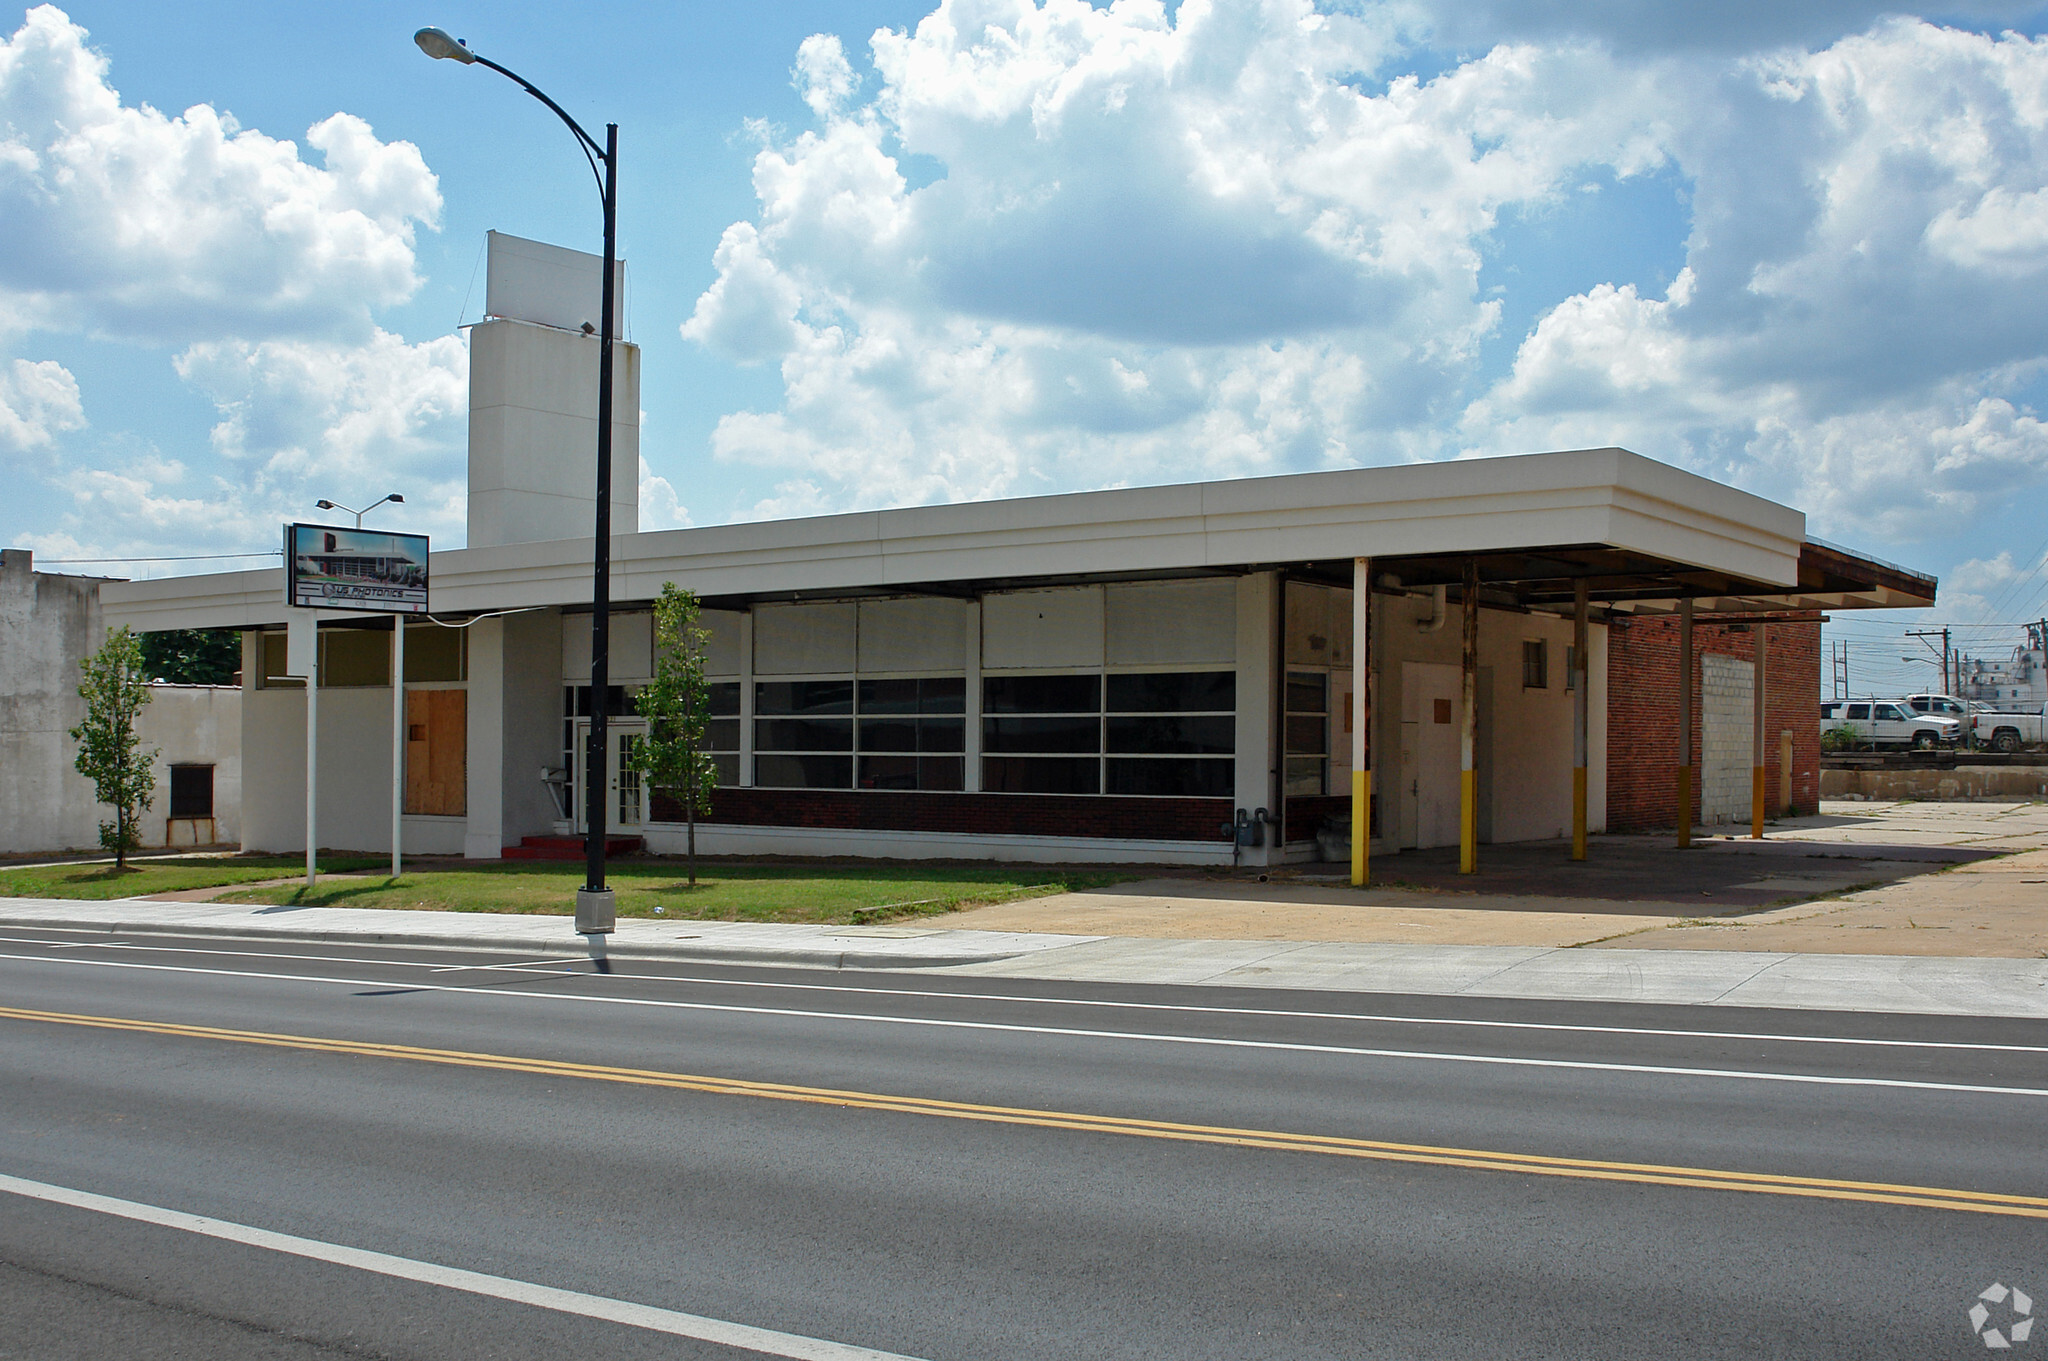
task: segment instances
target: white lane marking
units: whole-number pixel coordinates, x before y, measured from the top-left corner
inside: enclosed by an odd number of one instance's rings
[[[422,969],[432,972],[491,970],[532,973],[550,976],[590,974],[595,971],[536,967],[543,964],[589,964],[589,956],[484,965],[462,964],[436,964],[429,961],[327,956],[303,953],[164,946],[141,942],[109,941],[54,942],[37,939],[0,936],[0,944],[44,945],[53,949],[92,948],[118,948],[147,953],[172,953],[199,954],[216,957],[293,960],[311,963],[332,963]]]
[[[421,983],[396,986],[401,991],[512,998],[526,1001],[621,1006],[1034,1035],[1501,1066],[1688,1077],[2047,1098],[2048,1089],[1890,1079],[1456,1053],[1143,1032],[1129,1032],[924,1017],[909,1017],[656,999],[525,992],[510,988],[466,987]],[[0,960],[215,976],[392,990],[392,980],[353,979],[66,957],[0,955]]]
[[[810,1361],[916,1361],[904,1355],[726,1321],[275,1232],[241,1224],[0,1174],[0,1191],[398,1278],[774,1356]]]
[[[2048,1046],[1902,1039],[1527,1022],[1480,1018],[1425,1017],[1290,1009],[1215,1006],[1111,999],[1024,995],[708,977],[638,972],[614,977],[668,983],[1040,1005],[1408,1025],[1650,1037],[1715,1039],[1780,1043],[2038,1054],[2048,1054]],[[164,946],[136,942],[112,942],[122,948],[155,953],[194,953],[219,957],[271,959],[423,969],[436,973],[464,969],[490,969],[581,976],[585,970],[533,968],[539,963],[586,963],[582,958],[487,966],[443,965],[413,960],[322,956],[302,953]],[[48,942],[0,937],[0,942],[42,944]]]

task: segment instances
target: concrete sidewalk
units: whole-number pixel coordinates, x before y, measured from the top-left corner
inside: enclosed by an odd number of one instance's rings
[[[174,932],[257,940],[408,945],[581,956],[593,953],[590,940],[575,933],[571,916],[260,905],[130,899],[106,901],[0,898],[0,927],[36,927],[139,934]],[[1096,939],[1090,936],[948,929],[914,925],[829,926],[623,919],[596,950],[616,958],[754,962],[830,968],[932,968],[1004,960]]]
[[[881,970],[920,970],[975,977],[1515,998],[2048,1018],[2048,960],[1925,958],[1749,952],[1558,949],[1493,945],[1449,946],[1262,940],[1186,940],[898,926],[862,928],[626,920],[598,950],[612,958]],[[190,933],[248,940],[433,946],[576,958],[595,953],[564,917],[121,901],[107,902],[15,899],[0,901],[0,928],[41,927],[123,935]]]
[[[1587,862],[1572,862],[1563,842],[1480,847],[1480,873],[1459,875],[1455,847],[1375,857],[1371,887],[1354,889],[1337,866],[1313,865],[1273,873],[1265,883],[1244,875],[1176,876],[964,910],[946,920],[974,929],[1187,939],[1546,948],[1685,949],[2040,959],[2048,955],[2048,848],[2048,804],[1840,804],[1824,805],[1822,815],[1780,822],[1764,840],[1702,834],[1691,849],[1677,850],[1669,837],[1595,837]]]

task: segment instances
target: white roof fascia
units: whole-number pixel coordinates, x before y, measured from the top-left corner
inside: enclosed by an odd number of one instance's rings
[[[1616,448],[1032,497],[623,535],[614,540],[612,596],[620,600],[651,598],[671,579],[703,595],[870,589],[954,580],[1199,569],[1347,557],[1499,551],[1576,544],[1602,544],[1750,580],[1794,587],[1805,524],[1800,512]],[[431,600],[436,613],[586,604],[591,596],[588,537],[434,553]],[[283,618],[281,569],[110,584],[101,591],[108,622],[146,629],[274,623]]]

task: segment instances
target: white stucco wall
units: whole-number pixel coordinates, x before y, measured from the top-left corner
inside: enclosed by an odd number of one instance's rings
[[[319,791],[317,839],[321,846],[339,850],[389,852],[390,844],[392,694],[389,686],[322,688],[319,695]],[[242,843],[244,850],[280,853],[302,852],[305,846],[305,692],[296,688],[255,689],[252,682],[242,691],[242,747],[245,758],[242,780]],[[460,855],[465,849],[465,817],[406,817],[402,828],[407,853]],[[245,679],[259,672],[252,633],[245,648]],[[474,790],[475,756],[471,754],[471,782]]]
[[[85,719],[84,702],[77,694],[81,661],[105,639],[96,578],[36,572],[28,552],[9,549],[0,565],[0,771],[6,775],[0,794],[0,853],[32,853],[97,849],[99,824],[112,813],[96,802],[91,784],[75,768],[76,745],[68,733]],[[154,806],[144,812],[138,832],[145,848],[166,846],[170,764],[215,765],[213,841],[230,844],[238,835],[240,795],[240,691],[232,687],[150,686],[152,701],[141,710],[136,729],[145,750],[157,749]],[[205,840],[205,824],[180,823],[175,830],[176,845]]]
[[[76,693],[79,661],[97,647],[103,632],[95,579],[35,572],[29,552],[9,549],[0,560],[0,770],[5,772],[4,790],[0,790],[0,852],[39,852],[97,845],[97,819],[90,785],[73,769],[74,748],[67,731],[84,720],[84,704]]]
[[[156,792],[152,808],[144,813],[140,830],[145,846],[233,844],[240,840],[242,763],[241,689],[231,686],[165,685],[151,685],[152,701],[142,711],[137,728],[145,749],[155,749]],[[170,823],[170,766],[184,764],[213,766],[213,817],[210,821]]]

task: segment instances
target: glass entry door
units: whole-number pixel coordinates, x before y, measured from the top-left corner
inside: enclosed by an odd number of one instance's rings
[[[647,725],[643,719],[615,718],[608,720],[605,782],[608,829],[637,830],[646,823],[648,815],[647,787],[640,772],[632,768],[636,745],[646,737]],[[588,788],[586,773],[590,721],[581,718],[576,722],[575,747],[576,763],[574,787],[577,831],[588,831],[586,804]]]

